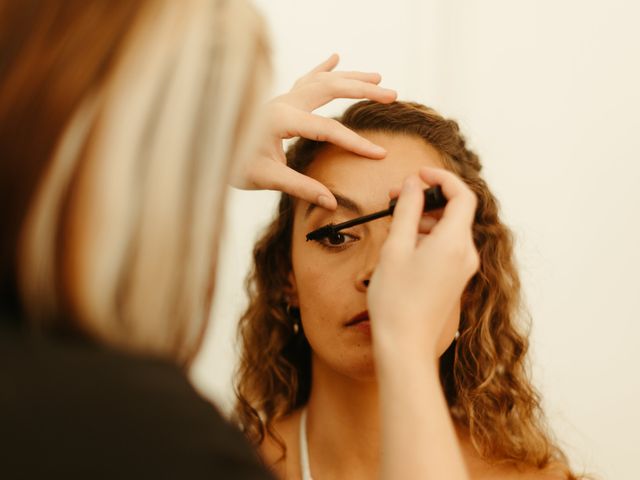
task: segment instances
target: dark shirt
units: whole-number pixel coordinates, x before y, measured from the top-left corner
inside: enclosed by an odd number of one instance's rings
[[[240,432],[225,421],[214,407],[194,390],[183,371],[169,361],[127,354],[74,338],[40,337],[21,331],[20,323],[6,317],[0,321],[0,478],[5,480],[26,478],[141,479],[271,479]]]

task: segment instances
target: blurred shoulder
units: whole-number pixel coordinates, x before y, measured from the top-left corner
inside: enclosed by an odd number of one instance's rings
[[[41,339],[15,332],[2,332],[0,358],[0,422],[3,426],[4,441],[0,438],[0,449],[11,462],[5,465],[9,471],[22,465],[32,465],[34,478],[44,471],[56,472],[62,475],[99,470],[120,478],[123,471],[174,478],[206,478],[217,472],[230,473],[225,478],[237,478],[234,473],[245,472],[247,478],[268,478],[256,455],[239,431],[226,420],[211,403],[196,391],[182,368],[168,360],[119,351],[76,339]],[[50,459],[42,462],[28,461],[34,458]],[[68,458],[71,451],[75,452],[73,463]]]

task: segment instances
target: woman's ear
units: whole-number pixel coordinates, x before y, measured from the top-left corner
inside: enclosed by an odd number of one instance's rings
[[[284,290],[286,299],[287,298],[287,302],[290,306],[298,308],[299,306],[299,302],[298,295],[297,286],[294,274],[292,270],[288,275],[288,284]]]

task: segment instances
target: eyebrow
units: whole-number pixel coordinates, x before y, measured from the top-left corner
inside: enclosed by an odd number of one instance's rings
[[[355,201],[333,191],[330,191],[336,199],[338,207],[341,207],[351,211],[359,215],[362,215],[362,210],[360,206]],[[316,204],[310,203],[305,212],[304,216],[305,220],[312,212],[312,211],[318,207]]]

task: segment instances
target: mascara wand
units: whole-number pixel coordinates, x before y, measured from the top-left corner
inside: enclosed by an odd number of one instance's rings
[[[324,238],[335,238],[340,230],[352,227],[358,225],[393,214],[397,202],[397,198],[390,200],[388,209],[380,211],[337,224],[324,226],[309,233],[306,236],[307,241],[312,240],[318,240]],[[436,186],[424,190],[424,194],[425,198],[423,211],[426,212],[436,210],[442,208],[446,205],[447,200],[442,191],[441,186]]]

